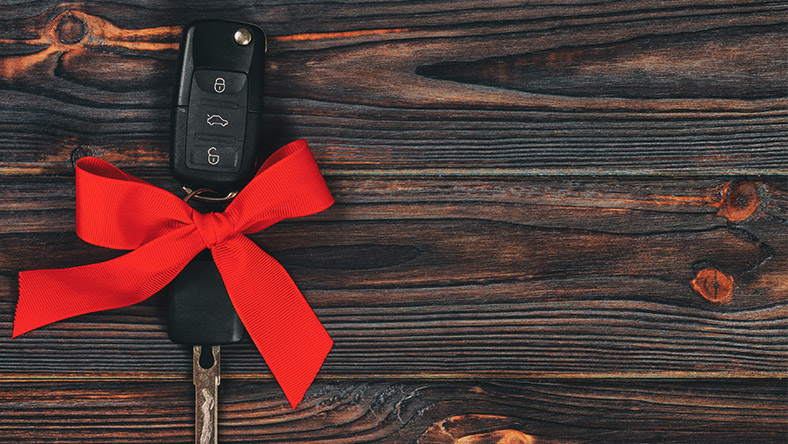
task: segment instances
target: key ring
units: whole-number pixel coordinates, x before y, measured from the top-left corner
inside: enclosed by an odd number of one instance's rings
[[[202,202],[217,203],[230,201],[238,195],[238,191],[233,191],[222,197],[213,197],[202,195],[205,193],[209,193],[216,194],[216,192],[207,188],[202,188],[194,190],[186,186],[182,186],[183,191],[188,194],[183,198],[184,202],[188,202],[192,198],[197,201]]]

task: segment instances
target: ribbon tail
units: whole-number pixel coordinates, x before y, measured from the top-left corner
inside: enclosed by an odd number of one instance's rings
[[[333,345],[333,341],[291,278],[278,262],[243,235],[238,235],[226,242],[213,248],[212,253],[234,306],[251,337],[293,408],[300,402],[314,379]]]
[[[24,271],[19,274],[19,298],[17,306],[12,337],[18,336],[32,330],[63,319],[92,312],[128,306],[145,300],[168,284],[203,247],[194,227],[188,225],[188,229],[176,229],[124,255],[106,262],[71,268]]]

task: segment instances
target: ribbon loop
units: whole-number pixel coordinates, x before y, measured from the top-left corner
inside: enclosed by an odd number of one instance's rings
[[[89,243],[108,248],[128,250],[135,249],[160,237],[174,228],[183,226],[190,222],[191,207],[175,195],[120,170],[114,166],[100,159],[93,157],[86,157],[78,160],[76,167],[76,232],[81,239]]]
[[[286,271],[244,235],[261,230],[282,219],[313,214],[331,206],[334,201],[305,141],[299,140],[278,149],[260,169],[255,177],[223,213],[200,214],[173,195],[124,172],[99,159],[86,157],[76,163],[77,233],[83,240],[105,247],[134,250],[107,262],[59,270],[20,271],[18,300],[13,333],[14,337],[36,328],[70,317],[106,309],[124,307],[146,299],[169,283],[193,257],[205,248],[210,248],[235,309],[292,406],[297,406],[334,343]]]

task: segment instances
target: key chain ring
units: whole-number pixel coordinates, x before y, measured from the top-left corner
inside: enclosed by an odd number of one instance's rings
[[[192,199],[200,202],[217,203],[226,202],[231,200],[237,196],[238,191],[233,191],[222,197],[212,197],[204,195],[204,193],[208,193],[217,194],[213,190],[206,188],[202,188],[194,190],[186,186],[182,186],[183,191],[187,194],[183,199],[185,203]]]

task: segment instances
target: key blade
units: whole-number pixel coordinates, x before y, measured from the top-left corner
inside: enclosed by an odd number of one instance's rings
[[[220,383],[220,346],[193,346],[193,382],[195,386],[195,444],[218,444],[218,387]]]

